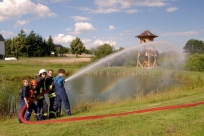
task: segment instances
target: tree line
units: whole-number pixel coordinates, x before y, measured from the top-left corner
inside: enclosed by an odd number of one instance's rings
[[[51,36],[49,36],[48,40],[41,38],[43,37],[39,34],[37,34],[33,31],[32,31],[27,35],[26,35],[24,30],[21,30],[16,37],[15,37],[8,39],[5,40],[5,49],[6,57],[13,56],[17,58],[18,60],[19,56],[36,57],[50,56],[51,54],[52,53],[56,55],[57,55],[57,52],[53,42],[53,40]]]
[[[27,35],[26,35],[24,30],[21,30],[16,37],[11,38],[5,40],[5,51],[6,57],[16,57],[18,60],[19,56],[33,57],[38,57],[57,56],[60,54],[71,53],[76,55],[76,57],[77,57],[83,53],[90,54],[94,55],[94,60],[96,60],[106,56],[114,52],[125,49],[121,46],[119,50],[115,50],[112,45],[106,44],[100,45],[95,48],[87,49],[86,48],[83,43],[79,37],[74,38],[70,44],[70,48],[66,47],[56,48],[52,38],[50,35],[46,41],[40,34],[36,34],[33,30]]]

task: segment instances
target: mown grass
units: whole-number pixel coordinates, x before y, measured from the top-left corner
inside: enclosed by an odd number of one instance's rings
[[[100,119],[94,120],[90,120],[74,122],[58,123],[46,125],[33,125],[17,124],[17,119],[13,118],[0,120],[0,135],[6,136],[21,135],[32,135],[53,136],[60,135],[64,136],[69,135],[74,135],[78,136],[85,135],[89,136],[91,135],[95,136],[96,135],[104,135],[113,136],[111,135],[128,136],[130,135],[137,136],[202,136],[204,131],[204,105],[201,105],[193,107],[176,109],[152,112],[149,113],[135,114],[119,117],[111,117]],[[72,109],[72,116],[67,118],[85,116],[98,115],[102,115],[112,113],[118,113],[161,106],[181,104],[196,102],[204,100],[203,84],[204,74],[200,72],[174,71],[166,71],[154,72],[152,73],[161,73],[157,75],[163,75],[166,73],[174,78],[181,80],[185,83],[184,86],[169,88],[169,90],[161,90],[158,92],[153,92],[146,95],[141,94],[137,94],[133,97],[127,98],[124,100],[114,99],[110,101],[104,102],[100,102],[96,100],[95,102],[89,103],[85,101]],[[59,64],[53,64],[48,66],[54,67]],[[7,64],[3,66],[10,65],[11,64]],[[81,67],[75,67],[78,69]],[[62,117],[63,119],[68,117]],[[46,66],[42,64],[41,66]]]

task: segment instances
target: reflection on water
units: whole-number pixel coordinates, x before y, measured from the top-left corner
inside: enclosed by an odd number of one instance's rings
[[[65,83],[65,86],[71,106],[75,106],[78,103],[82,101],[87,101],[91,102],[97,99],[97,100],[104,101],[109,100],[115,98],[124,99],[124,98],[133,96],[137,94],[146,94],[150,92],[151,91],[160,91],[165,88],[178,85],[181,84],[174,80],[169,78],[153,77],[147,77],[125,76],[90,76],[86,75],[88,76],[81,76],[78,78],[76,78]]]

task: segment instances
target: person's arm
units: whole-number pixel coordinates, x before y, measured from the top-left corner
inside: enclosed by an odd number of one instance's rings
[[[65,79],[63,78],[62,78],[62,85],[63,87],[65,83]]]
[[[28,109],[29,105],[28,102],[29,102],[27,98],[25,97],[24,96],[24,100],[27,107]]]
[[[36,99],[37,98],[32,97],[28,97],[27,100],[30,101],[34,102]]]

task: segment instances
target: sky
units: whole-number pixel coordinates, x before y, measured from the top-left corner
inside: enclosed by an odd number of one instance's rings
[[[116,49],[120,47],[127,48],[138,45],[140,40],[134,36],[141,34],[143,31],[148,30],[158,36],[154,41],[165,41],[181,49],[185,46],[186,42],[191,39],[195,39],[204,41],[204,0],[0,0],[0,34],[2,34],[5,39],[16,37],[19,32],[23,29],[27,35],[32,31],[46,39],[50,36],[52,37],[55,44],[60,44],[66,47],[70,47],[70,43],[77,37],[79,37],[86,47],[88,49],[107,43],[114,47]]]

